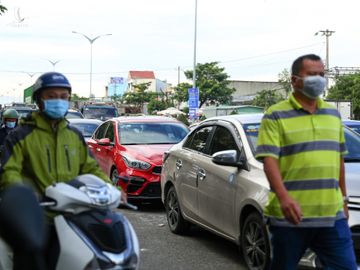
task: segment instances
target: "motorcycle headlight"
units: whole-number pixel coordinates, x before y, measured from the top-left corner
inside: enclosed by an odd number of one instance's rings
[[[152,166],[147,162],[146,162],[134,159],[130,157],[126,156],[122,156],[122,158],[124,161],[127,167],[128,167],[141,170],[147,170]]]

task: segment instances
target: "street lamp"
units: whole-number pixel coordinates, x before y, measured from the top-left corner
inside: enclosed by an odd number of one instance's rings
[[[84,34],[79,32],[73,31],[72,32],[72,33],[81,35],[82,36],[88,40],[90,44],[90,99],[92,96],[92,45],[95,41],[101,37],[105,36],[109,36],[113,34],[107,34],[99,35],[93,38],[91,38]]]
[[[197,32],[197,0],[195,0],[195,13],[194,30],[194,46],[193,63],[193,87],[195,90],[196,86],[196,50]]]
[[[61,61],[62,60],[52,61],[47,59],[52,65],[53,67],[54,72],[55,70],[55,65]]]
[[[329,52],[329,37],[336,31],[332,31],[327,29],[325,30],[321,30],[315,33],[315,35],[321,34],[321,35],[326,37],[326,74],[327,72],[326,81],[326,90],[328,90],[329,86]]]

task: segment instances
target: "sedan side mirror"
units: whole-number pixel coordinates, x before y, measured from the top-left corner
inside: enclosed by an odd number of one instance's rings
[[[242,168],[246,167],[245,166],[244,162],[238,160],[238,152],[235,150],[224,150],[226,151],[221,151],[217,152],[212,155],[212,160],[215,164],[227,166],[232,166]]]
[[[115,143],[111,142],[109,138],[103,138],[97,141],[98,146],[99,145],[104,146],[113,146],[114,144]]]

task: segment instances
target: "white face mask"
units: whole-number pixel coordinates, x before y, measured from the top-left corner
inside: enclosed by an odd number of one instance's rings
[[[315,75],[313,76],[307,76],[302,78],[300,77],[303,81],[303,88],[299,90],[306,96],[311,99],[316,99],[323,94],[326,84],[326,79],[323,77],[319,75]]]

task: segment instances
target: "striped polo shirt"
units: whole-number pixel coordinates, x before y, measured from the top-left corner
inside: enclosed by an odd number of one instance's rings
[[[266,112],[261,123],[256,154],[256,158],[272,157],[278,160],[283,182],[289,193],[300,205],[303,215],[301,223],[296,226],[305,227],[322,227],[333,226],[335,219],[344,218],[342,194],[339,186],[340,164],[341,155],[346,154],[345,140],[341,118],[339,112],[332,106],[321,99],[317,99],[317,111],[312,114],[304,110],[292,93],[288,99],[270,107]],[[270,224],[282,226],[295,226],[285,220],[278,200],[274,192],[270,191],[268,202],[264,211],[265,215],[269,217]]]

